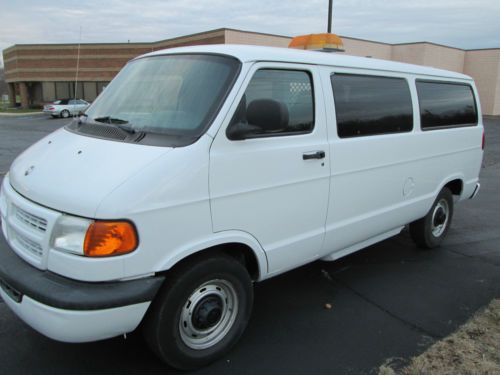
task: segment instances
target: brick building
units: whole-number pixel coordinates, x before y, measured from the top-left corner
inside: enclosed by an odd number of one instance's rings
[[[59,98],[70,97],[74,95],[78,67],[77,97],[92,101],[109,81],[114,77],[127,61],[140,54],[161,49],[200,44],[248,44],[287,47],[292,38],[286,36],[258,33],[224,28],[150,43],[118,43],[82,44],[78,59],[78,44],[29,44],[15,45],[4,50],[5,77],[8,84],[10,98],[13,103],[16,93],[20,95],[22,106],[39,105]],[[467,74],[475,79],[480,96],[483,113],[489,115],[500,115],[500,48],[471,50],[465,50],[427,42],[391,44],[353,38],[342,36],[346,54],[399,61],[451,70]]]

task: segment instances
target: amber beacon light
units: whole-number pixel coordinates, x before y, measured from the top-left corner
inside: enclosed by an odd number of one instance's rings
[[[134,251],[137,247],[138,243],[136,231],[134,227],[130,222],[124,221],[96,221],[90,225],[87,231],[84,242],[84,255],[91,257],[100,257],[120,255]]]
[[[321,34],[314,34],[304,35],[298,36],[293,38],[289,45],[289,48],[302,49],[307,50],[330,51],[343,51],[343,43],[341,38],[335,34],[329,33],[323,33]]]

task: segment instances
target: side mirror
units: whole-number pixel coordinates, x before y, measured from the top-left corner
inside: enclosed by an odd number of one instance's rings
[[[239,123],[234,123],[230,125],[227,129],[226,134],[229,139],[237,141],[246,139],[253,135],[257,134],[261,129],[258,127],[247,124],[242,122],[237,122]]]

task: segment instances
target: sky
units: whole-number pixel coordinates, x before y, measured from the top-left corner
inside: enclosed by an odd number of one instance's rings
[[[0,0],[0,51],[14,44],[61,43],[79,43],[81,26],[81,43],[114,42],[150,42],[223,27],[290,36],[314,33],[325,32],[327,27],[328,0],[256,0],[252,1],[231,0],[71,0]],[[333,0],[333,32],[339,35],[391,43],[427,41],[465,49],[500,47],[500,0]],[[0,66],[4,62],[0,56]]]

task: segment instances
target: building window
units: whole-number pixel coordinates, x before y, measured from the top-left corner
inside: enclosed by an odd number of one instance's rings
[[[66,99],[72,97],[71,92],[71,90],[69,82],[56,82],[55,87],[55,93],[56,99]]]

